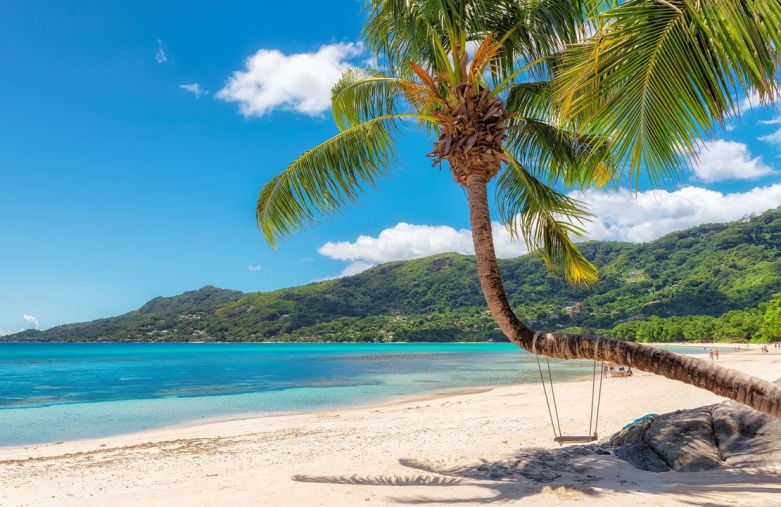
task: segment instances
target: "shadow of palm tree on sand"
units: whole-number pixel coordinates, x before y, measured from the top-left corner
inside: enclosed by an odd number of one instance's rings
[[[636,470],[628,464],[614,457],[602,446],[596,444],[555,449],[530,449],[521,451],[509,459],[493,461],[483,461],[474,465],[450,468],[440,467],[410,459],[399,459],[401,465],[419,473],[394,476],[326,475],[296,475],[291,478],[296,482],[390,487],[425,486],[450,488],[446,496],[387,497],[388,501],[410,505],[440,504],[486,504],[510,502],[541,493],[552,493],[562,500],[576,500],[619,492],[674,493],[686,494],[688,504],[703,506],[727,505],[714,502],[713,495],[726,493],[733,495],[750,492],[781,493],[781,484],[778,473],[753,469],[723,468],[705,472],[689,473],[670,472],[661,474]],[[638,476],[651,480],[637,481]]]

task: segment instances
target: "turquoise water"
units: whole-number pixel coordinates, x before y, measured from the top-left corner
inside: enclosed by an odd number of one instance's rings
[[[0,343],[0,445],[15,445],[100,437],[199,420],[240,414],[306,410],[371,403],[390,398],[465,387],[535,382],[539,380],[536,363],[531,355],[508,343],[452,344],[84,344],[38,344]],[[591,373],[589,360],[554,363],[555,377],[564,380]]]

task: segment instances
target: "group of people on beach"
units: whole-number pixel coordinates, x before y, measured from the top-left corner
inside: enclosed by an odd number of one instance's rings
[[[611,377],[629,377],[633,375],[633,372],[630,366],[617,365],[612,362],[603,362],[603,375]]]
[[[761,349],[762,352],[766,354],[770,352],[768,345],[763,345]],[[777,343],[772,343],[773,349],[781,349],[781,344]]]
[[[710,360],[719,360],[719,355],[720,353],[718,349],[710,349],[709,352],[709,356]]]

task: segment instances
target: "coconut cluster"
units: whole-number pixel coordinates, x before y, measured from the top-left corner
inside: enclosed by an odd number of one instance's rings
[[[467,83],[463,83],[450,90],[457,99],[453,105],[449,103],[434,114],[442,128],[440,137],[434,146],[434,150],[429,154],[434,160],[434,166],[444,160],[448,161],[454,177],[458,183],[465,185],[467,177],[471,174],[483,174],[488,182],[498,172],[502,162],[507,159],[501,148],[506,137],[505,124],[507,117],[503,101],[499,98],[490,95],[490,90],[486,88],[475,90],[473,86]]]

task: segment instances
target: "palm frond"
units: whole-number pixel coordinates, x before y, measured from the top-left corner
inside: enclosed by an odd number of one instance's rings
[[[304,153],[283,172],[273,178],[261,189],[256,210],[257,223],[269,243],[274,246],[278,238],[289,235],[305,225],[316,222],[320,217],[331,215],[359,197],[362,187],[375,185],[376,180],[388,172],[394,157],[394,148],[391,133],[395,116],[382,116],[348,128],[320,145]]]
[[[496,40],[501,46],[497,63],[493,68],[495,75],[503,79],[514,73],[520,65],[542,59],[543,64],[530,67],[527,72],[535,79],[546,79],[549,75],[547,57],[563,49],[566,44],[574,43],[581,34],[587,25],[588,13],[594,10],[597,0],[541,0],[520,2],[516,0],[504,0],[495,2],[483,12],[483,24],[486,30],[494,34]]]
[[[553,105],[552,88],[550,81],[546,80],[531,81],[513,84],[507,89],[506,104],[506,109],[522,117],[540,119],[551,118],[554,109]]]
[[[762,98],[771,98],[777,94],[775,75],[778,69],[778,49],[781,36],[781,4],[762,0],[720,0],[704,1],[682,0],[629,0],[601,15],[602,28],[590,39],[569,49],[564,56],[564,70],[558,78],[557,94],[567,104],[563,112],[571,119],[576,118],[591,131],[609,135],[617,160],[629,167],[636,178],[642,169],[655,178],[674,175],[688,166],[690,154],[701,138],[736,110],[736,91],[757,90]]]
[[[442,73],[454,77],[455,70],[448,56],[451,49],[451,36],[446,25],[440,0],[367,0],[367,21],[362,31],[363,38],[369,50],[384,61],[393,75],[409,80],[414,75],[407,62],[413,61],[431,70],[433,74]]]
[[[480,44],[475,51],[469,70],[468,81],[479,84],[481,77],[489,65],[493,62],[502,45],[494,41],[493,37],[489,34]]]
[[[377,117],[392,114],[398,113],[398,97],[400,93],[404,93],[404,87],[407,83],[403,80],[367,70],[354,68],[346,70],[331,90],[331,100],[333,116],[337,127],[342,130]]]
[[[517,115],[509,121],[506,146],[520,164],[532,171],[539,178],[543,178],[550,184],[560,182],[570,187],[575,186],[584,187],[605,185],[615,176],[617,169],[613,161],[607,144],[599,136],[584,134],[562,128],[542,120]]]
[[[483,42],[489,35],[493,35],[499,57],[491,68],[500,79],[512,73],[520,63],[532,61],[558,51],[567,43],[575,41],[581,32],[588,13],[599,0],[367,0],[367,20],[362,34],[369,49],[387,63],[392,74],[408,79],[412,74],[405,66],[406,62],[415,61],[435,75],[440,73],[447,74],[456,82],[468,78],[461,70],[466,64],[466,43]],[[541,67],[533,71],[544,72]]]
[[[428,74],[422,67],[413,61],[410,61],[409,64],[415,74],[423,83],[426,86],[430,89],[435,92],[437,91],[437,85],[433,77]]]
[[[551,271],[562,271],[566,282],[575,285],[588,285],[594,283],[598,277],[597,269],[583,255],[573,242],[570,236],[581,237],[585,234],[582,224],[590,216],[583,208],[583,204],[561,193],[539,181],[516,160],[510,157],[510,161],[498,176],[496,187],[496,198],[501,218],[514,238],[523,238],[529,250],[539,255]]]

